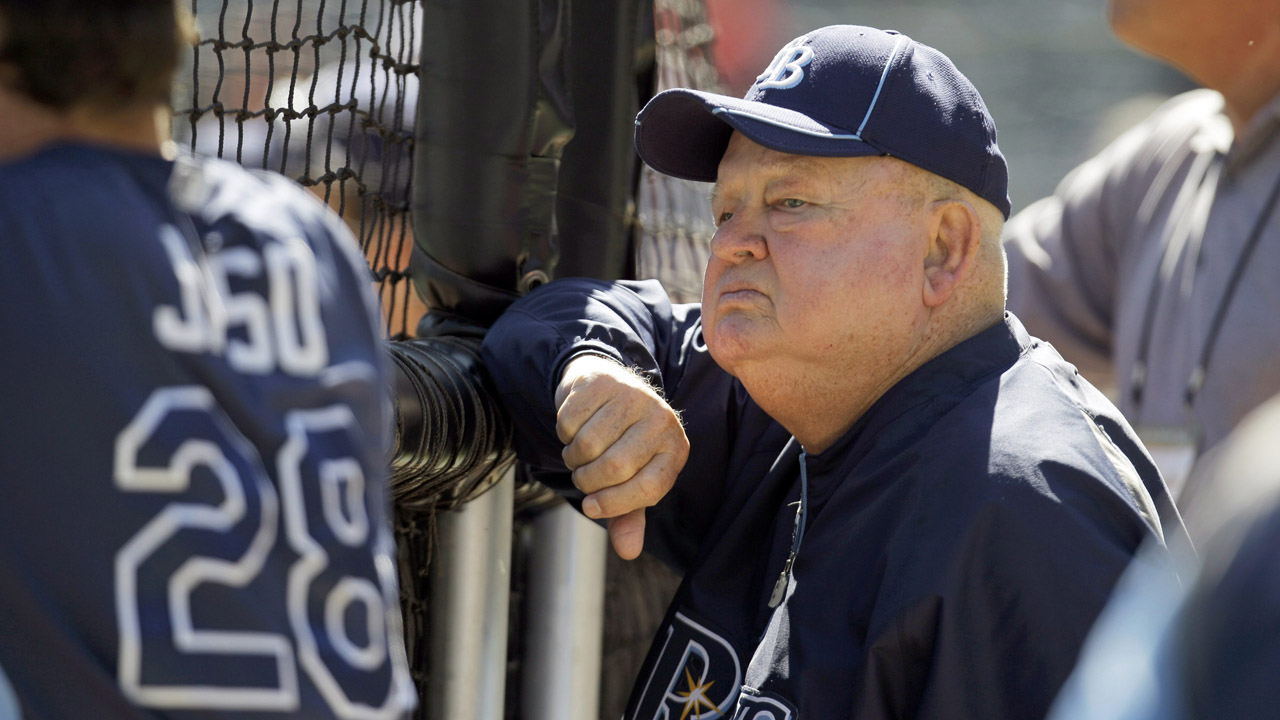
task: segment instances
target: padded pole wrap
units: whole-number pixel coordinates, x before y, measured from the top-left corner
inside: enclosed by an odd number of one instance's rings
[[[634,278],[637,234],[634,202],[640,164],[632,145],[634,120],[644,100],[650,95],[655,41],[652,0],[572,0],[572,30],[568,45],[568,68],[576,130],[562,157],[556,212],[560,241],[559,277],[581,276],[607,280]]]
[[[424,12],[415,148],[412,214],[416,246],[411,271],[416,290],[430,309],[418,328],[418,339],[392,344],[397,406],[397,443],[392,460],[393,489],[400,504],[456,506],[486,489],[483,481],[511,459],[511,429],[483,379],[477,355],[481,334],[517,296],[554,276],[560,253],[554,242],[557,181],[563,148],[573,135],[564,46],[569,24],[568,0],[426,0]]]
[[[394,490],[400,503],[421,504],[458,483],[472,483],[510,459],[510,429],[484,384],[474,355],[481,334],[516,297],[560,274],[612,279],[634,277],[634,193],[638,164],[631,142],[634,117],[651,79],[653,45],[652,0],[426,0],[416,130],[412,213],[416,243],[412,271],[416,289],[431,309],[418,328],[419,339],[393,344],[398,408],[397,447],[392,457]],[[471,497],[475,487],[453,489],[453,497]]]
[[[437,336],[388,344],[395,370],[394,377],[397,408],[394,454],[392,458],[392,494],[397,504],[406,508],[454,508],[482,494],[501,474],[495,471],[514,461],[511,424],[499,406],[481,370],[479,354],[480,336],[476,334]]]
[[[568,0],[429,0],[425,4],[412,209],[417,247],[411,268],[415,286],[435,317],[455,315],[487,327],[515,297],[554,276],[560,253],[553,243],[557,178],[562,150],[573,134],[564,49],[569,23]]]

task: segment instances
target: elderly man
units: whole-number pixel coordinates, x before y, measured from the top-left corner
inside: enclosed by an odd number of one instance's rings
[[[1280,58],[1280,0],[1224,4],[1210,0],[1111,0],[1108,14],[1118,37],[1135,48],[1169,62],[1209,88],[1177,96],[1098,155],[1069,174],[1053,196],[1027,207],[1005,230],[1010,267],[1010,308],[1022,316],[1031,330],[1054,343],[1096,383],[1116,386],[1118,403],[1151,450],[1182,507],[1200,490],[1192,485],[1178,498],[1195,459],[1219,443],[1251,409],[1280,392],[1280,326],[1273,270],[1280,261]]]
[[[1139,543],[1184,533],[1157,472],[1114,407],[1004,309],[1004,261],[998,239],[1008,209],[1006,164],[996,145],[994,125],[976,90],[940,52],[901,35],[855,25],[814,30],[785,46],[742,99],[679,89],[658,94],[637,118],[636,148],[660,172],[716,183],[711,205],[717,224],[701,305],[671,305],[655,283],[555,282],[513,305],[485,341],[486,360],[521,430],[518,441],[523,460],[578,499],[588,517],[608,519],[615,550],[631,557],[645,544],[685,574],[635,686],[626,718],[1040,717],[1071,667],[1086,631]]]

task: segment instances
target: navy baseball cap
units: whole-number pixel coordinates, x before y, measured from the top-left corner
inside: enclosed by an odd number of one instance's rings
[[[742,99],[679,87],[658,93],[641,111],[636,118],[635,147],[641,158],[658,172],[689,180],[713,182],[733,130],[770,149],[790,154],[833,157],[892,156],[962,185],[1010,216],[1007,164],[998,147],[994,122],[976,89],[943,53],[896,32],[854,25],[834,25],[809,32],[784,46]]]

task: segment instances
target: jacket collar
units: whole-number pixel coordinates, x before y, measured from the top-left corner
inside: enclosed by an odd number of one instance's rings
[[[851,455],[861,457],[881,441],[892,443],[894,437],[914,433],[969,395],[973,385],[1012,366],[1022,354],[1036,342],[1012,313],[1006,312],[1003,320],[959,343],[915,370],[892,387],[874,403],[850,429],[821,454],[808,456],[809,470],[819,472],[847,463]]]

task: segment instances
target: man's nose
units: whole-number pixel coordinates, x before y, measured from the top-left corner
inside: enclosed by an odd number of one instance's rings
[[[724,222],[718,227],[711,240],[711,250],[713,255],[726,262],[738,263],[748,259],[763,260],[768,254],[768,246],[757,218],[753,218],[745,213],[739,213]]]

